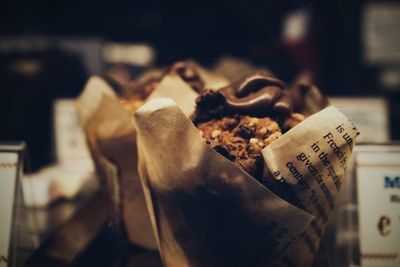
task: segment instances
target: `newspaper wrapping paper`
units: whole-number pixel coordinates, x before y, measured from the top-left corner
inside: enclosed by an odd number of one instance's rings
[[[299,198],[304,200],[305,209],[299,209],[278,197],[230,161],[210,148],[201,137],[196,128],[171,100],[159,99],[145,105],[135,113],[134,118],[138,133],[139,159],[139,170],[160,253],[165,266],[310,266],[321,236],[316,237],[308,233],[318,225],[321,229],[321,235],[326,222],[314,209],[314,199],[322,198],[322,194],[327,194],[325,188],[331,190],[333,202],[337,194],[338,184],[342,181],[346,163],[344,159],[336,160],[338,149],[327,149],[320,139],[328,134],[344,154],[349,158],[352,148],[349,137],[353,140],[359,133],[343,114],[334,107],[330,107],[308,118],[265,149],[263,153],[270,169],[288,177],[286,182],[293,187],[304,187],[303,182],[311,180],[309,184],[310,189],[318,186],[313,199],[307,201],[308,196],[302,191],[296,192]],[[304,172],[302,181],[295,180],[286,173],[285,164],[293,161],[297,166],[296,157],[302,153],[310,153],[309,147],[315,142],[320,143],[321,152],[325,151],[327,159],[322,155],[321,164],[313,161],[315,171],[323,174],[317,179]],[[319,199],[327,217],[331,208],[326,200]],[[314,250],[309,250],[307,235],[314,243]],[[344,136],[344,130],[350,135]],[[297,170],[303,171],[300,165]],[[324,173],[330,169],[329,175]]]
[[[137,157],[136,132],[131,121],[131,113],[121,105],[111,87],[99,77],[94,76],[88,82],[77,102],[80,118],[96,168],[102,190],[106,191],[113,208],[113,223],[121,226],[129,241],[150,249],[157,248],[148,213],[139,176],[137,170]],[[169,74],[163,78],[148,99],[167,96],[173,98],[187,115],[193,112],[197,95],[192,89],[175,74]]]
[[[160,253],[164,266],[261,266],[275,261],[283,256],[287,250],[309,224],[314,217],[281,199],[233,163],[210,148],[201,137],[194,125],[170,99],[156,99],[143,106],[133,115],[138,133],[139,159],[139,170]]]
[[[301,239],[292,246],[284,260],[283,266],[311,266],[315,254],[319,247],[320,240],[324,232],[327,222],[334,207],[335,201],[345,177],[345,171],[347,163],[350,159],[355,140],[359,133],[351,121],[335,107],[331,106],[311,116],[289,131],[262,151],[268,171],[271,175],[267,176],[271,183],[278,183],[278,190],[283,189],[285,194],[289,194],[291,199],[295,199],[296,205],[309,213],[313,214],[315,218],[303,233]]]

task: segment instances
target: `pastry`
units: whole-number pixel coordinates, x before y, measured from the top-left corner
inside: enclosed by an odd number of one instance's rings
[[[196,104],[196,110],[191,119],[197,127],[201,135],[212,148],[233,162],[261,182],[263,178],[264,164],[261,150],[276,140],[284,133],[295,126],[305,118],[301,114],[293,112],[293,103],[288,93],[284,90],[285,86],[283,82],[268,74],[260,73],[252,73],[226,87],[222,88],[218,91],[206,91],[198,97]]]

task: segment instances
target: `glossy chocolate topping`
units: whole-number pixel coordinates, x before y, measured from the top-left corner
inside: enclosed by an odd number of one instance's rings
[[[278,114],[286,116],[290,115],[293,111],[293,101],[289,93],[285,91],[284,91],[281,96],[279,100],[275,102],[274,106],[273,104],[272,112]]]
[[[279,115],[289,115],[293,110],[293,103],[289,95],[284,91],[285,85],[282,81],[268,74],[260,72],[255,72],[257,73],[250,74],[235,82],[230,85],[220,89],[219,92],[225,97],[227,109],[235,113],[260,117],[266,116],[268,113],[273,112]]]

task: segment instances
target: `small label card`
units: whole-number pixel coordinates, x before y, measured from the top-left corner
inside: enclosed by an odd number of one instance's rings
[[[12,242],[13,222],[15,214],[14,207],[18,178],[21,168],[22,160],[21,156],[24,149],[24,144],[8,144],[0,143],[0,214],[1,218],[0,223],[0,267],[12,266],[11,261],[12,248],[9,247]]]
[[[365,57],[368,62],[374,64],[378,63],[389,64],[400,61],[400,51],[398,48],[400,44],[400,20],[398,19],[400,15],[400,3],[397,1],[367,1],[363,4],[362,24],[362,39],[365,53]]]
[[[361,143],[365,142],[372,143],[381,143],[388,142],[390,137],[389,124],[389,115],[388,110],[389,110],[387,101],[383,98],[351,97],[330,97],[329,99],[330,103],[347,115],[352,122],[356,125],[360,133],[360,134],[357,138],[357,143]]]
[[[92,161],[86,142],[85,137],[79,123],[79,120],[76,108],[76,102],[72,99],[59,99],[54,102],[54,135],[57,160],[60,163],[71,163],[74,165],[79,165],[86,164],[90,169],[92,166]]]
[[[361,263],[363,267],[396,267],[400,266],[400,146],[392,145],[377,145],[375,146],[366,146],[356,154],[356,166],[357,188],[359,211],[359,235]]]

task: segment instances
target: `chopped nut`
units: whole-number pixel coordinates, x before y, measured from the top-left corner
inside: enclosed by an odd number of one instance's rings
[[[236,137],[232,137],[231,140],[232,143],[238,143],[242,142],[242,138]]]
[[[276,140],[282,135],[281,132],[276,132],[272,134],[269,137],[264,140],[264,143],[267,145],[271,144],[272,142]]]
[[[213,130],[211,134],[212,139],[213,138],[217,138],[216,137],[221,134],[221,131],[219,130]]]
[[[248,141],[252,144],[255,144],[259,142],[259,139],[255,138],[252,138]]]
[[[258,141],[258,146],[263,147],[264,147],[264,144],[261,140],[259,143]]]
[[[305,119],[305,118],[302,114],[298,113],[293,113],[292,115],[285,120],[284,125],[285,128],[290,129],[292,128]]]
[[[204,138],[204,132],[201,130],[198,131],[202,138],[203,136]]]
[[[303,115],[299,113],[293,113],[291,117],[294,119],[298,120],[299,121],[303,121],[305,119],[304,115]]]
[[[266,134],[267,132],[267,128],[263,127],[265,128],[261,128],[259,131],[260,134]]]
[[[251,118],[250,123],[247,125],[252,126],[253,126],[257,123],[258,119],[256,118]]]
[[[278,124],[276,122],[272,122],[267,128],[267,130],[271,132],[275,132],[280,130]]]

